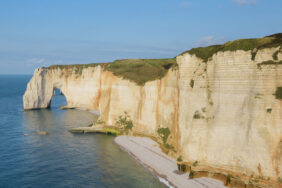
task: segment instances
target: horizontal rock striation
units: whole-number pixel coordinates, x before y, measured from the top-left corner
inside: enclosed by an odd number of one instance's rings
[[[177,65],[171,66],[163,65],[168,68],[165,75],[139,84],[106,68],[106,64],[86,67],[77,71],[77,67],[72,66],[60,68],[42,68],[35,70],[33,77],[30,81],[23,97],[24,109],[28,110],[42,108],[48,108],[52,99],[54,89],[60,89],[66,98],[68,107],[75,108],[83,108],[100,111],[101,119],[108,125],[115,125],[116,119],[126,111],[134,122],[134,132],[149,136],[158,137],[157,131],[158,127],[168,127],[171,132],[168,143],[174,147],[175,152],[171,151],[172,155],[177,156],[181,155],[184,161],[191,162],[198,161],[200,165],[215,169],[243,174],[267,177],[274,179],[281,178],[282,166],[282,64],[280,63],[282,59],[281,44],[272,46],[263,43],[264,47],[253,49],[218,50],[202,59],[196,52],[191,53],[187,52],[176,57]]]

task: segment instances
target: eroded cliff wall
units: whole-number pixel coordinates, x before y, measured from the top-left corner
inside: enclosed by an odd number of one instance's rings
[[[204,62],[195,56],[187,53],[176,58],[179,66],[179,82],[180,94],[179,111],[180,147],[183,155],[188,159],[192,161],[198,161],[214,168],[224,169],[249,174],[264,176],[277,177],[281,176],[282,160],[281,152],[282,146],[282,100],[277,98],[275,94],[278,88],[282,86],[282,64],[260,64],[272,59],[273,54],[280,48],[258,50],[255,60],[252,60],[250,51],[219,52],[213,56],[211,60]],[[278,59],[281,60],[281,52]]]
[[[162,79],[147,82],[143,86],[116,76],[111,72],[104,70],[102,66],[84,68],[81,73],[77,73],[75,69],[55,69],[41,68],[36,70],[33,77],[29,83],[23,99],[25,109],[47,108],[50,104],[53,92],[55,88],[61,89],[66,98],[69,107],[73,107],[100,110],[101,118],[109,125],[113,125],[118,116],[126,112],[130,115],[134,123],[134,132],[155,136],[158,126],[170,128],[172,134],[168,141],[175,149],[178,155],[182,155],[184,161],[196,161],[207,166],[242,173],[266,176],[273,178],[281,177],[282,165],[282,100],[276,95],[278,88],[282,87],[282,65],[278,63],[282,58],[281,50],[277,47],[258,50],[254,60],[251,51],[240,50],[219,52],[215,54],[207,62],[194,55],[185,53],[177,57],[178,67],[170,69]],[[277,60],[273,61],[273,54],[278,51]]]

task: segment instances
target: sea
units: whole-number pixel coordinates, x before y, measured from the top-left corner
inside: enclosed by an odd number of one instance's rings
[[[41,188],[66,187],[129,188],[163,188],[168,186],[160,182],[159,178],[152,173],[114,143],[114,137],[109,135],[93,134],[72,134],[68,130],[75,127],[83,126],[87,126],[97,119],[97,116],[86,111],[70,109],[71,110],[61,110],[59,107],[66,104],[65,97],[58,92],[53,98],[50,109],[23,111],[23,105],[22,98],[31,75],[0,75],[0,188],[5,188],[37,187]],[[48,135],[38,135],[36,131],[45,131],[49,133]]]

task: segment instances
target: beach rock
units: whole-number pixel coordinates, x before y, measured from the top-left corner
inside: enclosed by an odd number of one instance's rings
[[[45,131],[37,131],[37,134],[40,135],[48,135],[49,133]]]

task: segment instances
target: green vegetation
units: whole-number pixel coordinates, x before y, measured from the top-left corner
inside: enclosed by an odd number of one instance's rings
[[[282,87],[277,87],[276,90],[275,94],[274,94],[276,97],[276,99],[282,99]]]
[[[257,52],[260,49],[282,46],[282,33],[281,33],[273,35],[267,36],[263,38],[251,39],[242,39],[228,42],[224,44],[220,45],[216,45],[205,47],[193,48],[190,50],[183,53],[181,54],[187,53],[191,53],[189,54],[195,55],[199,58],[203,59],[204,62],[206,62],[215,54],[219,52],[230,51],[242,50],[247,51],[251,50],[252,59],[254,60]]]
[[[195,174],[195,171],[191,169],[189,173],[189,178],[192,178],[190,179],[194,178]]]
[[[275,52],[274,53],[272,56],[273,58],[273,60],[278,60],[278,55],[281,49],[281,48]]]
[[[230,174],[228,174],[226,178],[226,182],[225,185],[229,185],[231,182],[232,175]]]
[[[111,63],[100,63],[84,64],[62,65],[52,65],[47,69],[59,69],[74,70],[76,74],[81,75],[84,68],[93,67],[100,65],[102,66],[104,70],[112,72],[115,75],[134,82],[140,85],[144,85],[147,81],[151,81],[163,78],[166,74],[169,69],[177,66],[176,58],[172,58],[168,59],[131,59],[117,60]]]
[[[98,119],[95,123],[95,124],[104,125],[105,125],[105,123],[103,119]]]
[[[199,111],[195,111],[194,116],[193,114],[193,119],[202,119],[203,117],[201,115]]]
[[[276,62],[272,60],[267,60],[269,61],[264,61],[261,63],[257,64],[257,68],[261,70],[261,66],[266,65],[281,65],[282,64],[282,60],[277,62]]]
[[[268,61],[263,61],[263,62],[256,65],[275,65],[282,64],[282,60],[277,62],[273,61],[274,60],[270,60]]]
[[[270,113],[272,112],[272,109],[271,108],[267,108],[267,112]]]
[[[181,167],[182,163],[181,165],[182,160],[182,156],[179,156],[177,159],[178,172],[179,171],[181,171]]]
[[[195,87],[194,86],[194,81],[195,80],[191,79],[190,84],[191,88]]]
[[[128,112],[124,112],[124,114],[119,116],[115,123],[117,126],[118,127],[122,130],[125,130],[127,132],[133,128],[133,122],[130,117],[127,113]]]
[[[165,145],[167,142],[168,136],[170,135],[170,131],[169,128],[161,128],[159,127],[157,131],[157,132],[159,136],[162,140]]]
[[[133,81],[139,85],[143,85],[148,81],[157,80],[155,79],[160,79],[165,76],[168,70],[172,67],[178,65],[176,64],[176,60],[177,59],[174,58],[170,59],[133,59],[119,60],[115,61],[112,63],[107,64],[104,69],[108,71],[113,72],[114,75],[119,76],[123,78],[128,80]]]
[[[103,129],[103,132],[107,134],[115,135],[116,136],[121,134],[119,130],[114,128],[107,128],[107,127]]]
[[[178,167],[178,171],[182,172],[186,172],[187,170],[187,165],[186,165],[182,163],[183,164],[178,163],[177,165]]]
[[[182,156],[180,156],[177,158],[177,162],[182,162]]]
[[[194,167],[196,167],[198,165],[198,161],[196,161],[191,165]]]
[[[188,167],[184,164],[182,164],[180,165],[180,169],[182,172],[186,172],[187,168]]]
[[[161,147],[166,154],[169,150],[172,150],[175,152],[177,151],[173,150],[173,149],[175,148],[171,145],[167,143],[167,140],[171,132],[170,132],[169,128],[161,128],[159,127],[157,131],[158,135],[163,142],[161,146]]]
[[[74,71],[77,75],[82,74],[84,68],[95,67],[101,65],[104,70],[112,72],[115,75],[134,82],[141,86],[150,81],[163,78],[166,74],[170,68],[177,67],[176,58],[171,58],[169,59],[131,59],[117,60],[111,63],[97,63],[85,64],[63,65],[53,65],[47,68],[50,69],[64,69],[68,71],[61,74],[66,76]],[[204,62],[206,62],[215,54],[219,52],[228,51],[234,51],[238,50],[251,51],[252,58],[254,61],[257,51],[261,49],[280,46],[280,49],[273,54],[273,59],[278,61],[278,54],[282,47],[282,33],[273,35],[267,36],[263,38],[251,39],[244,39],[232,41],[221,45],[216,45],[205,47],[193,48],[190,50],[183,53],[189,53],[203,59]],[[194,80],[190,80],[190,85],[193,89],[194,85]],[[274,62],[266,62],[263,64],[274,64]],[[276,64],[282,64],[281,60],[280,62],[276,62]]]
[[[167,143],[165,143],[164,146],[167,150],[171,150],[175,148],[171,145]]]

